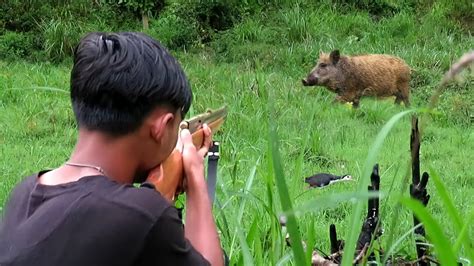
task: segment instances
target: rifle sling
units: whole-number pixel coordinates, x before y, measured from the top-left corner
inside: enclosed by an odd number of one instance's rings
[[[207,185],[210,201],[211,199],[211,205],[213,205],[215,197],[216,184],[217,178],[217,169],[219,157],[219,142],[213,140],[213,144],[209,150],[208,155],[207,181]]]

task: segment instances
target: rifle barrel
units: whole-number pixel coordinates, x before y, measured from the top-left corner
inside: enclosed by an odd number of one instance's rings
[[[200,114],[189,119],[183,121],[180,125],[180,129],[187,129],[189,130],[191,134],[195,132],[202,127],[203,124],[206,123],[208,124],[219,119],[220,118],[225,118],[227,115],[227,108],[228,107],[224,106],[223,107],[213,110],[208,110],[204,113]]]

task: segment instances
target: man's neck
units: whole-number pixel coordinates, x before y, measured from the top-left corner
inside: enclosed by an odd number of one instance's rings
[[[105,175],[109,178],[119,183],[132,183],[139,162],[136,155],[137,143],[134,143],[134,139],[132,135],[118,139],[109,137],[101,133],[84,130],[80,130],[77,143],[71,156],[67,163],[51,171],[45,173],[38,178],[39,183],[45,185],[57,185],[77,181],[83,177],[95,175]]]
[[[83,164],[99,167],[103,170],[108,177],[120,183],[132,183],[134,175],[139,162],[130,155],[135,153],[133,141],[131,137],[115,138],[110,137],[102,133],[84,130],[80,130],[77,143],[73,152],[68,162]]]

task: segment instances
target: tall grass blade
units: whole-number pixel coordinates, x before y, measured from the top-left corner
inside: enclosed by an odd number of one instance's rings
[[[386,220],[388,220],[388,203],[391,197],[392,196],[396,197],[400,197],[404,194],[407,189],[409,182],[409,173],[411,169],[407,168],[404,175],[402,177],[402,181],[400,187],[398,191],[395,191],[399,194],[395,194],[394,186],[395,182],[395,178],[393,178],[389,189],[387,193],[387,199],[383,202],[385,202],[382,206],[382,212],[381,217],[387,217]],[[390,214],[392,219],[386,228],[389,233],[385,233],[386,239],[385,245],[388,247],[392,246],[396,231],[395,229],[397,224],[399,221],[399,214],[401,211],[402,207],[400,203],[396,201],[394,208]],[[386,254],[384,257],[384,266],[388,259],[390,254]],[[397,170],[393,176],[395,177],[398,176],[399,170],[401,166],[397,168]]]
[[[235,235],[237,235],[242,250],[244,262],[245,265],[254,265],[251,253],[247,243],[247,240],[244,235],[240,225],[242,221],[242,217],[244,212],[247,199],[244,197],[241,202],[238,214],[236,217],[236,229],[233,240],[235,239]],[[256,171],[259,162],[259,158],[256,163],[252,169],[246,183],[244,193],[248,192],[252,186],[255,177]],[[232,242],[231,249],[231,254],[232,256],[233,246],[234,242]]]
[[[393,245],[391,245],[389,249],[385,255],[385,259],[384,260],[383,265],[386,265],[387,260],[390,258],[391,254],[395,252],[396,251],[398,246],[400,246],[405,239],[409,236],[418,228],[422,226],[422,224],[421,223],[416,226],[413,227],[404,234],[399,238],[397,239]]]
[[[246,184],[244,189],[244,193],[246,193],[250,191],[252,187],[253,183],[256,173],[257,166],[259,165],[260,158],[258,158],[255,164],[252,168],[250,175],[248,176]],[[237,218],[238,223],[240,223],[242,220],[243,214],[245,209],[246,201],[247,200],[243,200],[240,205],[240,206]]]
[[[247,243],[247,240],[243,232],[242,227],[238,224],[236,227],[236,233],[239,240],[240,245],[243,257],[244,263],[244,265],[254,265],[254,263],[253,258],[251,254],[250,249]],[[230,256],[232,257],[232,253]]]
[[[293,256],[293,253],[289,253],[291,252],[287,253],[282,257],[280,259],[275,265],[278,266],[284,266],[288,265]]]
[[[222,222],[223,223],[219,222],[218,224],[219,228],[226,239],[231,239],[231,231],[228,220],[225,214],[225,206],[226,204],[221,203],[220,199],[216,197],[215,204],[215,209],[217,210],[216,215],[216,217],[220,217]],[[230,198],[230,197],[224,185],[220,184],[221,185],[217,187],[220,188],[220,191],[223,196],[222,198],[226,199]]]
[[[278,147],[278,139],[275,127],[273,124],[270,127],[270,154],[272,158],[276,183],[282,208],[283,211],[287,213],[292,213],[293,209],[284,175],[279,152]],[[295,259],[296,265],[307,265],[299,231],[295,215],[287,215],[287,226],[292,245],[291,246],[293,253]]]
[[[7,89],[8,90],[32,90],[36,91],[37,90],[44,91],[59,92],[67,94],[71,93],[69,91],[57,88],[52,87],[38,86],[31,86],[33,87],[19,88],[15,87]]]
[[[446,216],[451,218],[453,225],[454,229],[458,236],[458,238],[453,248],[455,253],[459,251],[461,243],[463,242],[465,250],[472,261],[474,254],[474,250],[472,245],[472,241],[468,238],[468,231],[469,225],[474,217],[471,215],[467,217],[471,218],[466,220],[466,224],[464,224],[460,214],[457,210],[451,198],[448,193],[446,188],[438,174],[434,169],[430,167],[430,176],[445,207],[447,214]]]
[[[313,219],[309,222],[307,230],[306,250],[306,259],[307,261],[311,261],[312,254],[314,245],[315,245],[316,241],[316,235],[314,221]]]
[[[451,244],[444,234],[438,222],[433,218],[422,204],[416,200],[409,198],[401,198],[400,202],[411,210],[423,224],[427,233],[427,236],[433,244],[436,255],[437,258],[442,265],[457,265],[457,260]]]
[[[284,236],[282,236],[282,232],[280,223],[277,218],[275,221],[271,222],[270,226],[270,230],[274,241],[271,241],[271,247],[273,251],[272,254],[272,264],[275,264],[283,255],[285,251],[285,247],[286,245],[284,240]],[[275,215],[277,209],[273,194],[274,188],[274,181],[273,177],[274,175],[274,171],[273,166],[271,160],[267,160],[267,172],[265,176],[265,188],[267,197],[267,201],[269,206]]]
[[[359,179],[358,187],[358,191],[362,192],[367,189],[366,186],[368,180],[377,156],[387,135],[398,121],[403,117],[415,111],[416,110],[409,110],[402,112],[395,115],[386,123],[377,136],[368,154],[362,175]],[[355,205],[355,207],[351,217],[349,227],[353,230],[347,230],[345,239],[346,241],[343,258],[342,265],[351,265],[355,251],[357,239],[362,223],[361,215],[363,210],[364,201],[358,201]]]
[[[288,213],[293,213],[293,208],[285,178],[280,155],[279,146],[279,141],[277,131],[277,125],[275,117],[275,108],[274,104],[275,102],[273,91],[266,90],[266,86],[262,86],[263,93],[268,98],[267,105],[269,116],[268,124],[269,124],[268,148],[269,162],[269,166],[271,165],[273,170],[274,178],[276,184],[281,206],[283,212]],[[297,221],[295,215],[289,214],[287,217],[286,225],[291,243],[295,265],[308,265],[302,243]],[[271,189],[271,180],[267,180],[267,189]]]
[[[230,256],[232,257],[234,250],[234,245],[236,236],[237,237],[241,246],[245,265],[253,265],[252,255],[250,254],[250,250],[248,246],[241,226],[236,226],[233,239],[232,240],[230,252]],[[257,170],[258,160],[252,169],[245,185],[244,193],[248,193],[248,192],[252,186],[256,171]],[[245,204],[247,201],[247,197],[242,197],[242,199],[239,210],[235,219],[236,224],[238,225],[242,223],[242,218],[245,208]]]
[[[472,243],[472,239],[469,239],[469,230],[472,225],[472,222],[474,222],[474,208],[471,208],[470,214],[467,217],[466,221],[460,231],[453,247],[455,253],[458,254],[459,251],[463,242],[464,242],[464,246],[466,254],[472,262],[473,260],[474,262],[474,247]]]
[[[247,238],[246,239],[249,246],[250,247],[252,247],[253,255],[256,261],[256,265],[261,265],[262,263],[262,257],[264,254],[262,251],[261,241],[260,240],[258,230],[258,225],[261,219],[261,217],[257,216],[255,216],[247,234]]]
[[[436,171],[430,167],[430,171],[429,171],[431,179],[432,179],[438,193],[438,194],[442,201],[445,206],[445,210],[449,213],[448,214],[447,216],[451,218],[453,223],[454,228],[459,234],[459,230],[463,227],[463,223],[460,215],[456,209],[445,187]]]

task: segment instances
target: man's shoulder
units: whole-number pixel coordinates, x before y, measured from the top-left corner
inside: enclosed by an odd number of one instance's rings
[[[14,187],[11,191],[10,193],[9,200],[14,200],[12,199],[18,200],[18,197],[26,197],[33,189],[36,183],[36,180],[38,176],[38,172],[34,174],[30,175],[22,178]]]
[[[101,185],[95,184],[91,194],[95,197],[99,197],[111,204],[129,211],[138,212],[154,220],[158,219],[166,208],[171,207],[170,203],[157,191],[155,189],[148,187],[137,187],[127,184],[122,184],[106,179],[99,181]]]
[[[34,173],[27,176],[23,176],[20,180],[15,187],[13,191],[16,190],[32,190],[35,185],[38,178],[38,176],[43,172],[36,172],[38,173]]]

